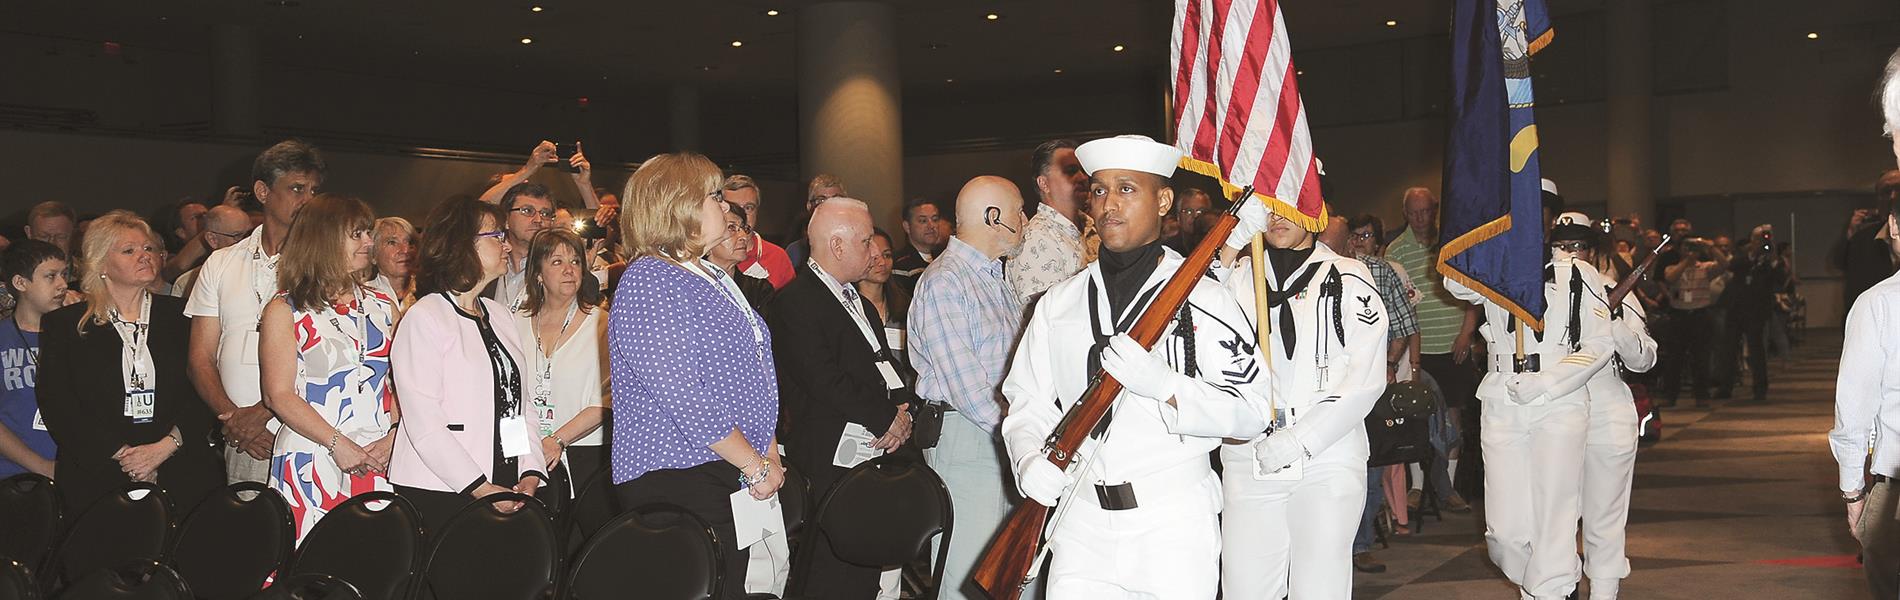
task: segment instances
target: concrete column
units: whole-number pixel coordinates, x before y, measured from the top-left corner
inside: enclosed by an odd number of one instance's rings
[[[671,116],[669,123],[670,140],[675,151],[701,151],[701,133],[699,91],[697,87],[689,84],[676,84],[669,89],[669,109]]]
[[[212,27],[211,84],[212,89],[211,128],[215,135],[250,138],[261,136],[260,103],[260,56],[259,45],[255,31],[248,25],[223,24]]]
[[[888,231],[896,231],[903,199],[903,149],[901,133],[900,88],[893,7],[880,2],[828,2],[797,9],[796,62],[798,86],[801,170],[805,181],[822,172],[841,177],[849,196],[869,203],[876,222]]]
[[[1645,222],[1657,227],[1654,194],[1657,187],[1654,180],[1652,132],[1651,13],[1647,0],[1607,0],[1607,7],[1607,173],[1608,209],[1611,215],[1619,218],[1633,212],[1641,215]]]

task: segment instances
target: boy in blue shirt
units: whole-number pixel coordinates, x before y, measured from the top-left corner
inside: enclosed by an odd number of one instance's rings
[[[28,471],[52,478],[54,469],[55,446],[39,413],[35,390],[38,368],[40,321],[44,314],[62,306],[67,298],[67,260],[63,251],[50,244],[35,240],[15,242],[0,260],[0,279],[17,301],[13,315],[0,323],[0,479]]]

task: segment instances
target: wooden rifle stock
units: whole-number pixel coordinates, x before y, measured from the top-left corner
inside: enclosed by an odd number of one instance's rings
[[[1029,573],[1040,551],[1045,524],[1054,509],[1026,499],[1014,508],[991,544],[980,558],[972,574],[972,580],[994,600],[1016,600],[1029,580]],[[1198,246],[1190,253],[1127,334],[1145,348],[1152,348],[1200,280],[1238,222],[1236,214],[1242,203],[1237,201],[1211,228]],[[1074,460],[1081,445],[1100,422],[1122,390],[1123,386],[1105,371],[1097,371],[1087,391],[1071,406],[1046,442],[1047,460],[1066,470]],[[1251,186],[1238,197],[1243,200],[1251,196]],[[947,582],[951,589],[960,582]]]
[[[1612,288],[1607,298],[1608,307],[1613,310],[1620,306],[1624,298],[1635,289],[1635,287],[1658,259],[1661,249],[1671,241],[1670,236],[1664,234],[1660,244],[1651,250],[1639,266],[1635,268],[1620,281],[1616,287]]]

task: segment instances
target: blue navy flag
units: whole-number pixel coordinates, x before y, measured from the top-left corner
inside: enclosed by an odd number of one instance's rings
[[[1540,332],[1545,304],[1542,272],[1544,260],[1538,142],[1534,119],[1530,56],[1548,44],[1552,35],[1542,0],[1455,0],[1453,37],[1451,121],[1447,143],[1438,271],[1502,306]]]

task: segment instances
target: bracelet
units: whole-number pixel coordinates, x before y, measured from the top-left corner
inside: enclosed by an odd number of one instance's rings
[[[1863,489],[1853,493],[1852,495],[1844,494],[1842,495],[1842,499],[1846,504],[1851,504],[1863,501],[1868,493]]]
[[[166,436],[173,440],[175,444],[175,449],[182,449],[183,445],[182,439],[177,432],[171,432]]]
[[[328,452],[332,455],[334,455],[335,449],[341,437],[340,429],[339,431],[334,432],[327,446]]]
[[[745,488],[749,488],[755,485],[762,483],[768,479],[772,466],[772,462],[760,454],[757,459],[752,463],[741,469],[741,475],[738,479],[741,486]],[[748,477],[744,473],[745,470],[750,468],[755,465],[761,466],[756,475]]]
[[[569,447],[569,443],[565,440],[557,433],[548,436],[556,441],[563,452]]]

